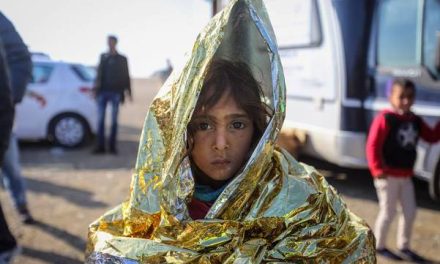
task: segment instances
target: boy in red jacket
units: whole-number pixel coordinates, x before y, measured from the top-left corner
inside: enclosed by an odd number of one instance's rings
[[[415,97],[415,86],[410,80],[398,78],[393,81],[389,100],[392,108],[380,112],[375,118],[371,126],[367,141],[366,151],[369,168],[374,179],[374,183],[378,197],[380,210],[376,220],[374,232],[377,240],[376,248],[379,255],[396,260],[402,260],[400,256],[413,261],[425,261],[422,257],[410,250],[409,244],[412,228],[416,213],[416,206],[414,189],[412,181],[413,169],[416,158],[416,148],[419,137],[432,144],[440,140],[440,121],[433,131],[420,117],[411,112]],[[385,247],[386,238],[389,227],[395,215],[398,201],[402,209],[399,218],[397,237],[397,245],[400,254],[396,255]]]

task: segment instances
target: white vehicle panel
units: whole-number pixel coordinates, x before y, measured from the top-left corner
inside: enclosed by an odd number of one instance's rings
[[[325,1],[317,1],[319,14],[320,27],[322,36],[319,45],[304,48],[280,49],[280,55],[283,66],[286,83],[286,127],[294,127],[306,130],[309,137],[308,144],[306,151],[321,157],[325,156],[334,157],[339,153],[339,147],[335,144],[341,140],[337,140],[340,123],[340,113],[341,109],[340,100],[342,95],[340,91],[345,85],[345,70],[343,66],[344,57],[340,40],[340,31],[331,2]],[[297,6],[303,3],[302,9],[308,9],[310,1],[296,1]],[[288,29],[279,23],[274,25],[275,32]],[[296,30],[295,26],[291,23],[292,30]],[[267,4],[269,9],[271,4]]]

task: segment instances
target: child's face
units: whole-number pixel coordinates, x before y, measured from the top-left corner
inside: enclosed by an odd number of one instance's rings
[[[402,85],[395,84],[392,88],[392,92],[390,96],[389,100],[391,104],[394,109],[400,112],[405,113],[409,112],[414,102],[414,98],[415,94],[413,89],[405,87],[400,86]]]
[[[215,106],[205,111],[198,111],[194,113],[193,123],[195,130],[193,138],[194,142],[191,157],[198,167],[210,178],[216,180],[227,180],[234,176],[241,167],[247,158],[251,146],[254,128],[252,120],[244,110],[238,106],[233,97],[229,93],[225,93]]]

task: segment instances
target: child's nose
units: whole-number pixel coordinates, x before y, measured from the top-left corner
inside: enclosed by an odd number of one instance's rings
[[[226,131],[222,129],[218,129],[220,130],[217,130],[215,136],[214,149],[217,150],[225,150],[229,148],[229,145],[227,137]]]

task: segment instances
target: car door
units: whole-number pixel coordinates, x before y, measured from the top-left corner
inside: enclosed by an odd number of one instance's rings
[[[21,103],[16,106],[15,132],[20,139],[38,139],[45,138],[47,133],[48,114],[50,111],[52,93],[57,81],[54,77],[55,68],[55,64],[46,62],[41,63],[39,62],[34,62],[33,68],[32,77],[27,87],[27,92],[31,91],[37,93],[46,100],[46,104],[44,106],[38,101],[27,93],[24,97]]]

